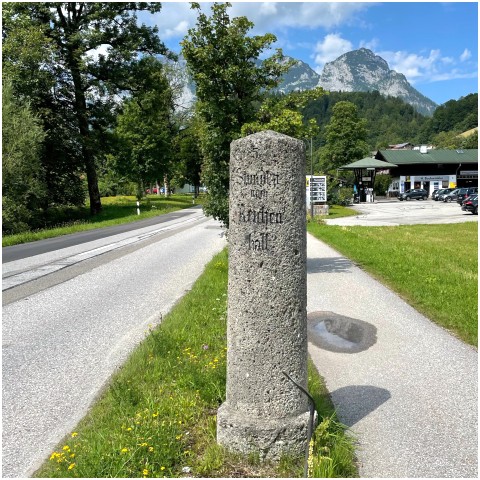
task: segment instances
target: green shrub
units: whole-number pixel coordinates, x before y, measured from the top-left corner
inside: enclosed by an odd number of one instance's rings
[[[2,196],[2,230],[4,234],[14,234],[23,232],[29,230],[29,224],[33,214],[27,209],[25,205],[17,203],[16,201],[8,197]]]
[[[331,191],[328,195],[328,199],[327,203],[330,205],[336,205],[347,206],[352,204],[353,193],[352,189],[347,187],[342,187],[344,188],[339,188]]]

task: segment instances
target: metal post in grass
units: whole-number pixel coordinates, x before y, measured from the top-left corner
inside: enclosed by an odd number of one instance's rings
[[[227,386],[226,401],[217,412],[217,442],[229,449],[245,454],[258,453],[261,459],[277,459],[283,454],[302,455],[306,448],[310,413],[307,397],[285,376],[284,371],[301,386],[307,388],[306,258],[305,177],[305,148],[303,142],[272,131],[264,131],[231,143],[230,174],[230,200],[227,353]]]

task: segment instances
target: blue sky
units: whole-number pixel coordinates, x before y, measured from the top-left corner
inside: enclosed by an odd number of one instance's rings
[[[415,88],[438,104],[478,91],[478,2],[385,2],[381,3],[313,2],[231,2],[230,17],[245,16],[255,24],[252,35],[272,33],[277,37],[276,48],[281,48],[285,54],[303,61],[320,73],[324,64],[351,50],[366,47],[387,61],[391,69],[403,73]],[[195,26],[196,14],[188,2],[162,2],[162,12],[148,18],[140,17],[145,23],[158,25],[159,36],[170,49],[178,53],[180,49],[179,43],[190,28]],[[201,3],[202,9],[208,15],[211,3]]]

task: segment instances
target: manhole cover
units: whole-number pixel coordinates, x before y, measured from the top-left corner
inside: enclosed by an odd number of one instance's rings
[[[364,321],[336,314],[332,312],[326,312],[318,311],[307,314],[308,326],[308,340],[317,346],[326,350],[342,353],[356,353],[366,350],[376,343],[377,337],[376,335],[377,331],[376,327]]]

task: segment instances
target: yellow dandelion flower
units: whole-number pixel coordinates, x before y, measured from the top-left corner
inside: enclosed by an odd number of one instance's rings
[[[143,447],[148,446],[148,443],[144,442],[140,444],[137,445]]]
[[[153,447],[149,447],[149,452],[153,452],[154,450],[154,448]]]
[[[76,437],[77,435],[78,437],[78,433],[77,432],[73,432],[71,435],[72,438]]]
[[[122,448],[121,451],[121,453],[127,453],[128,452],[128,448]]]
[[[66,445],[62,448],[64,451],[68,451],[66,452],[70,451],[70,447],[67,445]]]
[[[50,457],[50,460],[54,460],[60,455],[56,452],[53,452]]]
[[[154,418],[158,416],[158,412],[154,413],[153,412],[152,417],[154,417]]]
[[[68,468],[68,470],[72,470],[75,466],[75,463],[71,463]]]
[[[125,430],[130,431],[133,429],[130,427]]]
[[[165,470],[165,468],[166,467],[162,466],[160,468],[161,471]]]
[[[70,458],[74,458],[75,457],[75,453],[71,453],[73,454],[70,454]]]
[[[145,476],[149,474],[149,473],[148,469],[144,469],[143,471],[143,475]]]

